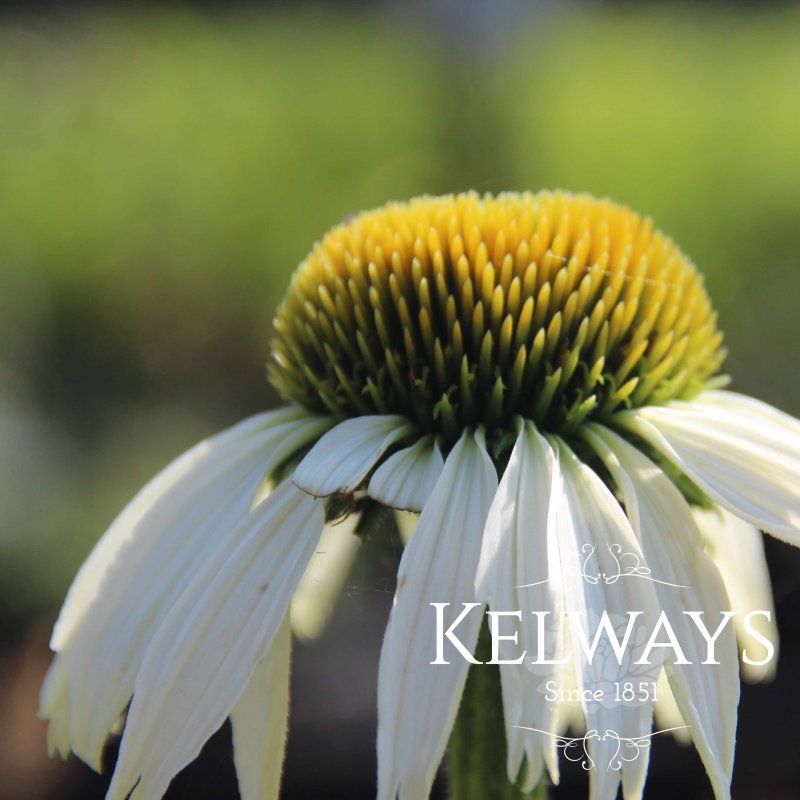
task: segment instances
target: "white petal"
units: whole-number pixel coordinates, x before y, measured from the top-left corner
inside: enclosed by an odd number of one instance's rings
[[[443,468],[444,462],[438,445],[432,437],[424,437],[408,448],[399,451],[388,458],[376,471],[370,480],[368,492],[373,499],[390,508],[420,512],[430,496]]]
[[[308,415],[298,407],[290,406],[248,418],[221,433],[202,441],[173,461],[147,484],[121,512],[95,546],[73,581],[53,630],[50,645],[53,650],[60,651],[80,624],[87,609],[95,600],[106,568],[129,538],[133,530],[151,510],[154,504],[169,493],[186,491],[197,480],[196,476],[220,459],[236,451],[240,444],[253,436],[272,427],[297,420]]]
[[[657,682],[657,700],[654,704],[654,717],[657,728],[663,732],[669,731],[675,740],[684,746],[692,743],[691,728],[685,722],[671,688],[666,671],[662,671]]]
[[[364,480],[383,454],[395,443],[413,433],[414,429],[406,418],[395,415],[373,415],[349,419],[339,424],[320,439],[297,467],[293,476],[294,483],[307,492],[317,497],[324,497],[339,493],[346,494],[352,493]]]
[[[407,545],[418,523],[420,515],[418,513],[407,511],[395,510],[393,514],[398,530],[402,544]]]
[[[754,398],[731,391],[719,390],[705,391],[690,402],[678,405],[692,407],[698,405],[707,406],[711,414],[728,417],[736,424],[741,424],[742,419],[748,419],[752,425],[758,426],[760,435],[765,437],[770,444],[795,461],[800,458],[800,421],[768,404]]]
[[[551,447],[531,422],[525,422],[521,429],[488,515],[476,580],[476,596],[497,611],[521,611],[521,620],[512,624],[511,630],[519,630],[518,643],[507,640],[499,641],[500,660],[515,660],[524,652],[528,655],[522,664],[501,664],[500,671],[508,756],[507,771],[510,782],[516,782],[525,755],[527,759],[526,783],[532,788],[541,776],[543,757],[554,781],[558,782],[556,703],[547,700],[545,685],[549,680],[562,681],[563,668],[552,665],[535,667],[531,663],[537,654],[538,620],[532,612],[546,610],[550,612],[550,624],[560,630],[563,617],[562,596],[550,579],[559,572],[554,512],[558,502],[550,500],[554,487],[559,488],[553,477],[555,457]],[[563,633],[554,633],[542,650],[545,660],[563,659]],[[530,726],[549,733],[551,737],[529,731]]]
[[[231,720],[234,756],[240,796],[244,800],[277,800],[279,796],[288,720],[291,643],[290,625],[287,617],[278,631],[266,657],[257,664],[243,693],[230,715]]]
[[[722,618],[722,611],[727,609],[727,598],[719,572],[703,551],[701,538],[686,500],[659,467],[626,441],[606,428],[592,425],[587,428],[586,437],[605,464],[622,494],[628,514],[638,535],[653,578],[664,583],[654,583],[659,600],[690,664],[677,664],[672,657],[666,663],[667,674],[680,712],[688,725],[718,798],[729,798],[733,763],[739,686],[735,639],[732,626],[728,625],[718,639],[716,646],[718,665],[705,664],[706,646],[695,625],[684,612],[703,612],[707,627],[714,630]]]
[[[727,392],[710,392],[691,402],[675,402],[663,407],[647,407],[619,414],[619,422],[647,440],[678,466],[721,506],[754,525],[794,545],[800,545],[800,438],[797,432],[800,423],[776,410],[750,399]]]
[[[556,519],[566,608],[572,634],[572,653],[578,686],[582,691],[604,689],[603,700],[582,702],[587,731],[596,731],[598,735],[589,739],[589,752],[596,765],[590,773],[590,797],[594,800],[615,799],[621,776],[625,799],[641,797],[648,765],[648,748],[644,748],[632,761],[620,760],[614,750],[619,740],[646,736],[650,732],[652,721],[652,701],[637,699],[629,704],[613,701],[615,682],[656,680],[661,668],[655,657],[651,666],[640,666],[633,663],[643,654],[645,634],[653,629],[659,613],[656,597],[651,583],[633,578],[614,579],[628,564],[646,566],[639,544],[622,509],[594,471],[581,462],[563,442],[557,439],[563,490]],[[641,613],[631,625],[631,639],[620,665],[612,652],[597,652],[592,660],[586,659],[580,641],[593,637],[604,611],[621,638],[628,624],[631,611]]]
[[[51,757],[57,753],[63,758],[67,758],[71,750],[69,694],[69,677],[66,663],[57,658],[47,674],[41,690],[39,717],[51,720],[47,733],[47,745],[48,753]]]
[[[109,730],[131,699],[134,681],[150,638],[182,591],[221,541],[246,517],[261,479],[330,424],[317,417],[300,416],[294,408],[249,420],[198,445],[154,479],[113,523],[83,567],[65,604],[53,639],[61,650],[52,669],[64,670],[69,676],[69,704],[60,711],[69,716],[72,747],[78,755],[97,769]]]
[[[344,518],[325,525],[319,544],[310,561],[291,603],[291,627],[296,636],[305,640],[315,639],[319,636],[333,613],[335,603],[343,588],[360,548],[361,540],[355,531],[360,517],[357,513],[351,513]]]
[[[166,616],[147,647],[137,678],[116,769],[106,800],[124,800],[132,790],[131,799],[148,800],[161,797],[174,775],[196,757],[206,740],[220,726],[239,700],[257,663],[264,658],[288,611],[290,599],[318,542],[324,522],[323,505],[286,481],[249,514],[249,518],[224,541],[199,571]]]
[[[714,510],[697,509],[693,513],[705,542],[706,550],[720,571],[732,609],[738,613],[735,619],[737,638],[742,651],[746,650],[752,660],[758,660],[765,655],[764,648],[745,628],[744,621],[747,613],[757,610],[770,612],[769,620],[761,615],[754,616],[751,621],[752,626],[759,634],[772,642],[775,647],[775,656],[766,665],[753,665],[742,661],[740,666],[743,677],[752,682],[770,680],[774,678],[777,661],[778,633],[770,578],[764,552],[763,536],[759,530],[722,509]]]
[[[565,736],[570,730],[574,734],[585,733],[585,723],[582,706],[577,702],[558,702],[556,706],[556,718],[555,722],[556,732],[559,736]],[[567,696],[572,692],[577,691],[578,687],[574,665],[571,659],[563,667],[560,676],[559,686],[562,687]]]
[[[451,603],[454,619],[466,603],[475,602],[474,582],[484,524],[497,484],[495,469],[481,442],[466,431],[448,456],[442,475],[421,515],[419,524],[400,561],[396,596],[381,652],[378,692],[378,797],[382,800],[393,800],[399,791],[401,800],[420,800],[428,796],[452,727],[469,666],[460,653],[450,653],[449,665],[430,665],[436,655],[436,628],[433,602]],[[474,650],[482,618],[481,609],[476,607],[455,631],[467,649]]]

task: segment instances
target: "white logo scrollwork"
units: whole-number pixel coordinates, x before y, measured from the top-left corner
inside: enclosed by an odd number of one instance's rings
[[[650,568],[642,564],[638,554],[624,551],[621,545],[617,543],[608,545],[607,549],[614,562],[614,570],[610,572],[601,571],[590,568],[589,564],[596,551],[595,545],[587,543],[580,548],[583,560],[581,573],[564,575],[560,577],[582,577],[584,581],[592,585],[603,583],[607,585],[613,585],[623,578],[642,578],[652,582],[676,588],[691,588],[684,585],[664,581],[653,577]],[[542,581],[518,585],[512,588],[518,589],[529,588],[547,583],[552,579],[548,578]]]
[[[583,737],[566,737],[550,733],[546,731],[530,727],[517,725],[516,728],[532,732],[545,734],[556,740],[556,747],[563,752],[565,758],[572,763],[580,763],[583,770],[588,771],[594,769],[596,765],[589,752],[589,742],[594,740],[598,742],[611,741],[615,743],[615,749],[608,762],[607,769],[616,771],[621,769],[623,762],[630,763],[636,760],[642,751],[650,746],[654,736],[676,730],[689,728],[691,726],[677,726],[657,731],[637,737],[622,737],[615,730],[606,729],[602,734],[596,729],[589,730]]]

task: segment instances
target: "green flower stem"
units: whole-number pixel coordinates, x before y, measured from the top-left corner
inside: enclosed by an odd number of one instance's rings
[[[450,800],[548,800],[548,784],[545,777],[529,794],[508,781],[506,769],[506,740],[504,726],[499,667],[484,664],[471,666],[449,746],[448,765]],[[488,632],[483,627],[476,652],[476,658],[484,662],[491,658],[491,647]],[[522,778],[526,768],[523,763]]]

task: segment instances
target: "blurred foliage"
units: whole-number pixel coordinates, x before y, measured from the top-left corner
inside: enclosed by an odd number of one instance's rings
[[[720,314],[731,355],[727,366],[739,386],[800,413],[796,378],[780,365],[795,349],[800,276],[800,17],[799,7],[739,10],[711,5],[654,6],[635,12],[586,12],[556,21],[536,48],[523,44],[509,60],[502,83],[509,109],[508,134],[516,182],[523,186],[556,184],[612,197],[652,216],[700,266]]]
[[[61,330],[52,337],[50,359],[71,364],[63,390],[87,389],[81,399],[92,406],[87,422],[91,427],[108,392],[136,393],[152,377],[194,382],[195,391],[235,397],[217,377],[249,367],[256,349],[263,360],[271,310],[291,270],[314,239],[346,214],[383,199],[387,190],[404,195],[427,187],[435,160],[435,134],[430,125],[435,99],[429,76],[412,43],[379,36],[373,22],[353,26],[319,15],[209,17],[177,11],[122,17],[89,17],[55,25],[6,26],[0,35],[0,208],[0,258],[6,270],[17,271],[18,292],[28,291]]]
[[[423,192],[559,187],[609,195],[653,216],[704,269],[733,353],[728,364],[738,386],[798,413],[795,320],[800,294],[800,16],[793,8],[755,13],[712,7],[643,5],[637,8],[549,7],[505,24],[503,36],[485,38],[451,23],[384,13],[358,14],[327,9],[203,12],[177,9],[6,19],[0,23],[0,607],[9,626],[57,604],[73,571],[116,510],[165,461],[196,438],[277,401],[264,379],[270,319],[293,267],[326,228],[361,208]]]

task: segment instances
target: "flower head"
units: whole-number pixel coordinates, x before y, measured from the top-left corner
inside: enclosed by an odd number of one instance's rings
[[[77,754],[98,769],[104,741],[124,715],[124,735],[108,798],[157,799],[228,715],[232,719],[237,772],[243,798],[277,797],[287,720],[290,626],[301,636],[318,633],[358,548],[359,513],[375,506],[420,514],[400,562],[395,600],[380,656],[377,795],[383,800],[426,798],[450,736],[481,630],[481,608],[493,611],[494,661],[499,667],[509,780],[532,788],[545,772],[558,781],[558,754],[583,743],[595,798],[642,797],[653,713],[694,740],[718,798],[729,798],[738,698],[737,639],[747,677],[769,678],[773,663],[758,650],[775,646],[769,583],[758,528],[800,544],[800,422],[755,400],[721,389],[722,335],[697,270],[669,239],[626,208],[586,196],[543,193],[423,198],[362,214],[331,231],[300,266],[276,318],[271,378],[288,400],[285,408],[257,415],[192,448],[153,479],[121,513],[78,572],[50,641],[57,655],[41,695],[51,749]],[[668,695],[660,706],[653,691],[628,696],[624,679],[644,676]],[[575,688],[582,700],[570,711],[548,698],[550,685]],[[515,638],[499,634],[504,612],[518,619]],[[564,738],[570,721],[585,726],[583,739]],[[447,625],[453,647],[448,657],[438,651]],[[606,622],[605,639],[592,650],[593,633]],[[758,622],[742,621],[742,614],[762,609]],[[608,695],[622,681],[623,703]],[[743,613],[729,626],[729,610]]]
[[[412,200],[363,213],[329,232],[300,266],[275,320],[273,383],[289,398],[307,407],[342,418],[372,414],[401,414],[454,442],[466,426],[483,424],[491,431],[506,427],[516,414],[533,420],[542,431],[573,431],[586,417],[606,418],[620,408],[695,396],[719,367],[724,356],[715,316],[696,268],[668,238],[626,207],[584,195],[542,193],[483,197],[473,194]]]

